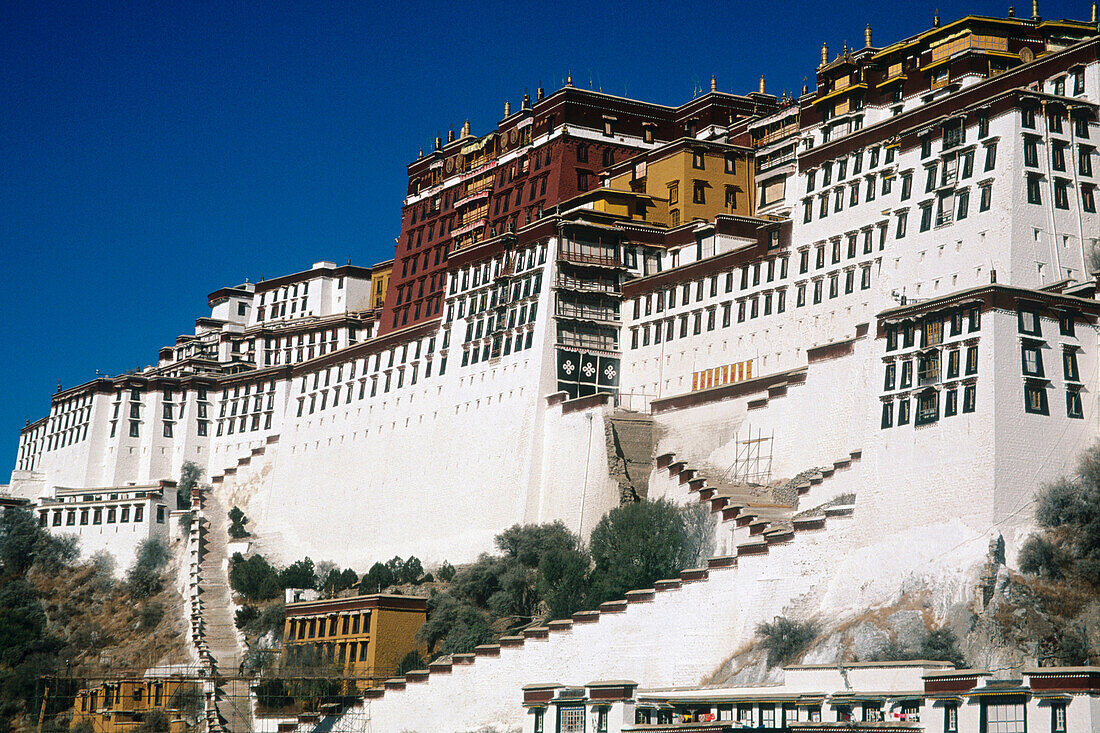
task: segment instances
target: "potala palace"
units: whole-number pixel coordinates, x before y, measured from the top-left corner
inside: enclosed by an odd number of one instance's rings
[[[394,555],[463,563],[492,548],[494,535],[514,524],[560,521],[584,538],[608,510],[634,497],[706,503],[716,517],[716,555],[707,565],[567,621],[557,621],[372,689],[353,714],[368,716],[373,731],[606,731],[659,729],[659,709],[698,704],[703,719],[764,721],[767,709],[814,731],[810,701],[853,690],[889,691],[928,731],[992,731],[981,694],[982,672],[929,662],[910,667],[792,667],[772,690],[695,690],[766,621],[782,614],[844,618],[887,603],[915,584],[934,589],[935,609],[972,601],[991,540],[1004,539],[1008,567],[1033,525],[1032,495],[1040,484],[1071,472],[1078,454],[1100,435],[1097,172],[1100,135],[1100,41],[1094,4],[1090,22],[1041,18],[1037,9],[1001,18],[966,16],[878,46],[868,25],[861,48],[821,49],[815,77],[800,95],[734,94],[711,88],[677,107],[644,102],[574,87],[527,95],[485,134],[454,130],[411,162],[394,259],[368,267],[322,261],[293,274],[218,289],[190,332],[160,349],[154,366],[57,390],[44,417],[24,427],[8,493],[30,500],[45,525],[127,558],[175,506],[172,485],[186,460],[201,464],[219,505],[243,508],[266,555],[289,560],[306,555],[356,567]],[[1026,706],[1043,732],[1052,712],[1036,689],[1093,690],[1069,699],[1070,732],[1100,725],[1100,671],[1053,683],[1036,669]],[[738,487],[787,479],[796,505],[755,504]]]

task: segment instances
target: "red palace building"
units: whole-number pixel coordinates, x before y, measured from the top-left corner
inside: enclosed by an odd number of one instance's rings
[[[600,172],[641,152],[679,138],[698,136],[714,126],[726,130],[735,123],[775,111],[777,98],[764,94],[736,95],[717,91],[713,78],[710,91],[676,108],[576,88],[571,83],[547,96],[539,87],[533,104],[526,94],[518,111],[512,112],[508,103],[495,130],[479,138],[470,134],[468,121],[457,138],[451,130],[445,143],[436,137],[434,150],[408,165],[408,187],[395,254],[395,261],[381,319],[380,335],[440,318],[449,255],[471,245],[536,222],[543,211],[599,185]]]

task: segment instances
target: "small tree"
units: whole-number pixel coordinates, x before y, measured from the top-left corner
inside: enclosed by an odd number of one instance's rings
[[[177,509],[182,510],[189,509],[191,505],[191,497],[192,489],[196,487],[201,479],[203,474],[203,470],[199,465],[192,461],[185,461],[181,467],[181,472],[180,479],[177,485],[176,497]]]
[[[279,573],[279,581],[283,588],[316,588],[317,580],[313,561],[307,557],[302,560],[296,561]]]
[[[652,587],[656,580],[677,576],[683,568],[688,545],[683,516],[678,507],[667,500],[636,502],[617,507],[604,516],[593,530],[590,541],[590,550],[594,564],[592,579],[592,604],[623,597],[626,591]]]
[[[231,559],[229,577],[230,585],[235,591],[248,600],[260,600],[277,597],[281,592],[282,588],[278,572],[270,565],[262,555],[255,554],[246,559],[239,553],[234,553]]]
[[[377,593],[387,588],[395,583],[395,578],[391,569],[386,565],[379,562],[376,562],[363,577],[359,584],[358,589],[361,594]]]
[[[449,562],[444,561],[436,573],[436,576],[439,581],[447,583],[453,579],[455,575],[455,569]]]
[[[767,663],[769,667],[781,666],[789,663],[799,656],[809,645],[817,635],[817,626],[811,622],[801,622],[783,617],[777,617],[770,623],[760,624],[757,628],[758,635],[762,637],[762,643],[768,653]]]
[[[922,659],[938,661],[947,661],[962,669],[966,665],[965,659],[958,647],[958,641],[955,635],[950,629],[943,627],[929,632],[922,641],[919,654]]]
[[[249,520],[242,511],[236,505],[228,513],[228,517],[230,524],[228,531],[229,536],[233,539],[241,539],[251,536],[245,527]]]
[[[145,539],[139,546],[135,562],[128,572],[126,580],[127,589],[134,598],[148,598],[160,592],[163,588],[163,580],[161,572],[166,565],[170,557],[168,549],[160,539],[156,538]]]

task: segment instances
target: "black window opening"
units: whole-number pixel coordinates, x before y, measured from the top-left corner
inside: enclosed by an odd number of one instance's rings
[[[939,417],[939,393],[934,390],[930,390],[917,396],[917,412],[915,421],[915,425],[926,425],[937,421]]]
[[[1036,377],[1043,377],[1044,375],[1041,350],[1039,346],[1028,344],[1021,346],[1022,362],[1022,368],[1025,376]]]
[[[1066,393],[1067,417],[1075,419],[1084,419],[1082,401],[1079,389],[1068,389]]]
[[[893,426],[893,412],[894,404],[892,400],[883,403],[882,407],[881,428],[884,429],[889,428]]]
[[[1033,380],[1030,380],[1025,383],[1025,411],[1032,414],[1049,415],[1046,387],[1045,383]]]
[[[909,398],[904,398],[898,401],[898,412],[897,423],[899,426],[908,424],[910,421],[910,416],[911,404]]]

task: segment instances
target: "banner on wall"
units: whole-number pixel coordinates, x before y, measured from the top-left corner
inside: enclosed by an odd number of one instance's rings
[[[751,379],[753,375],[753,361],[752,359],[693,372],[691,391],[697,391],[739,382]]]

